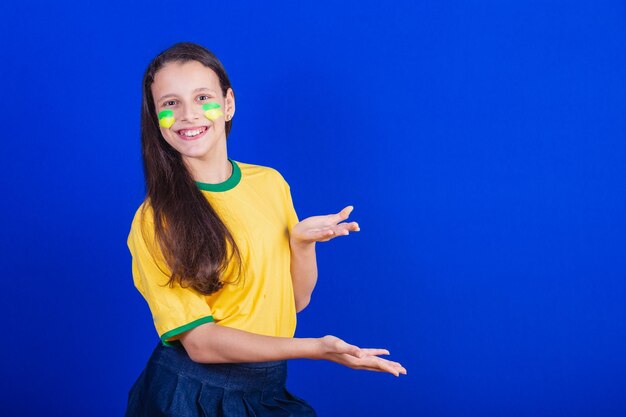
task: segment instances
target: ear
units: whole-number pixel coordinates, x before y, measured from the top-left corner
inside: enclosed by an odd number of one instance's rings
[[[226,93],[225,100],[225,109],[224,113],[225,113],[226,120],[230,120],[232,119],[236,109],[235,102],[234,92],[233,92],[232,88],[229,88]]]

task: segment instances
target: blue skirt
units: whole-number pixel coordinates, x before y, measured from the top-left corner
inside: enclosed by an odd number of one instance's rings
[[[192,361],[182,346],[178,343],[173,346],[163,346],[159,341],[142,373],[130,389],[125,417],[152,417],[165,416],[188,417],[245,417],[282,416],[316,416],[315,412],[306,402],[287,391],[286,387],[287,365],[286,361],[231,364],[203,364]]]

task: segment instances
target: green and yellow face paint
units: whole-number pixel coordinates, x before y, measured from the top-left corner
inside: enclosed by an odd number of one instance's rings
[[[176,119],[174,118],[174,114],[173,110],[172,110],[166,109],[168,110],[163,110],[158,113],[159,125],[165,129],[169,129],[174,123]]]
[[[223,113],[220,108],[221,108],[220,104],[219,104],[215,102],[210,102],[209,103],[205,103],[202,107],[204,111],[204,116],[208,119],[213,122],[219,118],[223,116]]]

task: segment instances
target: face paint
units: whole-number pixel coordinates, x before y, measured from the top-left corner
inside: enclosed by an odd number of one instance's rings
[[[205,117],[211,121],[214,121],[223,116],[223,114],[219,107],[221,107],[218,103],[212,102],[209,103],[205,103],[202,107],[205,111],[204,113]]]
[[[159,125],[164,128],[168,129],[173,125],[175,121],[174,114],[173,110],[162,110],[162,111],[158,113]]]

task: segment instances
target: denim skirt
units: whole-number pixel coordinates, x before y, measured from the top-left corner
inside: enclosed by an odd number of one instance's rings
[[[146,366],[129,392],[126,417],[152,417],[165,416],[188,417],[213,417],[316,416],[315,412],[306,402],[286,390],[287,361],[228,364],[203,364],[192,361],[180,343],[170,346],[163,346],[159,341]]]

